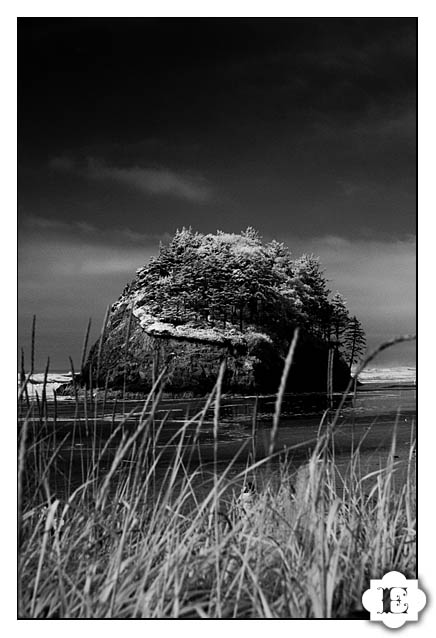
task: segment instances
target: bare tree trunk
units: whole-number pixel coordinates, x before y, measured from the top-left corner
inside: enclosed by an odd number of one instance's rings
[[[333,369],[334,353],[334,349],[330,343],[328,353],[327,376],[327,392],[328,404],[331,409],[333,406]]]
[[[353,335],[353,339],[351,352],[350,357],[349,364],[350,372],[352,366],[355,354],[356,342],[356,330],[354,329]]]

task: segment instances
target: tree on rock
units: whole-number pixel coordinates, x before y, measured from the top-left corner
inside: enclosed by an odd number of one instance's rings
[[[344,347],[346,360],[350,369],[354,363],[357,363],[366,350],[366,340],[365,333],[359,320],[354,316],[348,323],[344,333],[343,344]]]
[[[350,317],[345,298],[337,291],[329,301],[327,313],[327,320],[326,324],[327,340],[329,343],[333,338],[337,349],[343,348],[343,337],[349,322]]]

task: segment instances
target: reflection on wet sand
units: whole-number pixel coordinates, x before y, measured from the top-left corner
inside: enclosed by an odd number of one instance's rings
[[[325,395],[313,393],[285,395],[275,449],[287,453],[287,459],[296,468],[304,462],[313,449],[320,430],[320,423],[335,419],[337,423],[334,444],[335,462],[339,469],[346,469],[352,451],[361,441],[361,465],[364,472],[372,472],[383,466],[390,451],[393,432],[396,432],[396,461],[400,475],[406,469],[411,443],[415,435],[416,390],[414,385],[405,383],[367,383],[359,386],[355,394],[349,396],[339,412],[334,410],[327,413]],[[149,414],[144,409],[144,400],[78,401],[69,399],[61,401],[47,400],[42,418],[40,405],[33,403],[30,414],[24,400],[20,405],[20,415],[23,419],[27,413],[30,437],[36,436],[43,427],[53,445],[60,446],[58,469],[62,472],[62,459],[73,468],[68,478],[78,485],[84,480],[83,469],[89,467],[90,458],[107,446],[99,470],[109,465],[123,436],[137,429],[141,416]],[[163,399],[155,412],[149,435],[153,438],[152,451],[160,455],[160,471],[165,472],[180,444],[181,431],[183,431],[183,453],[192,468],[201,463],[204,469],[214,462],[214,433],[213,406],[203,414],[205,399]],[[257,397],[222,397],[216,445],[218,468],[224,469],[233,460],[232,475],[247,466],[247,462],[264,458],[268,453],[275,396]],[[339,404],[341,396],[337,395],[334,400]],[[199,428],[199,414],[203,420]],[[54,477],[58,486],[60,477]],[[192,422],[184,427],[188,420]]]

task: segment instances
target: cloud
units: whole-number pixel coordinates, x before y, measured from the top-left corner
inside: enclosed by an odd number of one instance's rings
[[[61,156],[53,158],[49,161],[49,167],[55,170],[63,171],[68,172],[73,172],[76,168],[75,161],[70,158],[66,156]]]
[[[96,232],[97,228],[93,225],[85,221],[78,220],[66,221],[55,218],[50,218],[37,215],[26,215],[19,221],[24,228],[37,231],[45,231],[50,232],[65,231],[70,232],[79,231],[87,234]]]
[[[344,179],[337,179],[337,183],[343,194],[349,197],[354,195],[362,191],[366,187],[362,183],[358,183],[350,180]]]
[[[77,237],[59,237],[41,238],[37,237],[23,241],[19,249],[19,263],[20,277],[22,281],[40,281],[43,286],[49,280],[52,284],[56,281],[69,281],[74,278],[79,279],[88,275],[122,274],[127,273],[133,278],[136,269],[145,263],[158,248],[149,246],[145,248],[137,246],[116,245],[107,243],[102,244],[95,241],[84,241]]]
[[[36,215],[25,215],[20,218],[21,237],[45,238],[50,237],[54,243],[73,243],[77,240],[99,244],[105,244],[109,246],[119,245],[128,247],[129,244],[140,244],[144,246],[158,246],[160,242],[168,243],[172,236],[168,233],[144,233],[126,226],[122,227],[112,227],[104,228],[98,227],[84,220],[63,220]]]
[[[115,166],[93,157],[89,157],[82,163],[65,156],[52,158],[49,163],[49,167],[57,171],[77,174],[92,180],[107,180],[130,186],[149,195],[169,196],[197,203],[203,203],[209,201],[213,194],[211,186],[204,177],[197,174],[176,172],[166,168],[146,168],[138,166],[124,167]]]

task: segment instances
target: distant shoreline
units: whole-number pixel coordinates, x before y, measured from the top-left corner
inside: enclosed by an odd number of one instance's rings
[[[371,384],[384,385],[416,386],[416,367],[410,366],[396,366],[394,367],[375,367],[366,369],[360,374],[358,379],[362,386]],[[61,386],[71,381],[71,372],[50,372],[47,376],[47,382],[45,390],[48,399],[53,399],[55,391]],[[43,372],[35,372],[27,385],[27,389],[29,397],[34,397],[36,393],[41,396],[45,373]],[[67,396],[58,396],[58,399],[72,398]],[[18,388],[20,384],[20,375],[18,372]]]

